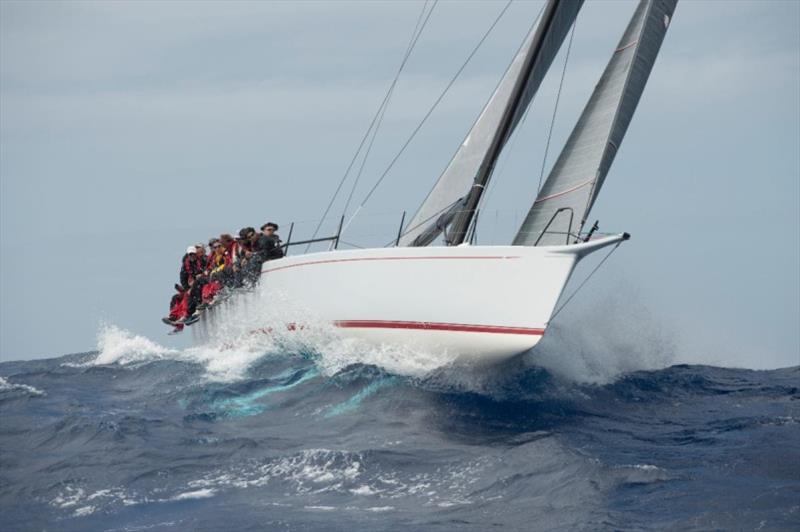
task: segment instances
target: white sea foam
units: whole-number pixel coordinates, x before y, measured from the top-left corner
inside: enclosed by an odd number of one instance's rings
[[[373,488],[368,485],[362,485],[357,488],[349,490],[353,495],[360,495],[365,496],[374,495],[378,492]]]
[[[76,517],[81,517],[90,515],[98,509],[94,506],[86,506],[76,509],[73,515]]]
[[[141,499],[136,495],[128,492],[120,487],[115,487],[99,490],[87,495],[87,491],[80,486],[67,485],[50,501],[49,505],[60,508],[72,510],[75,517],[80,517],[90,515],[96,512],[100,509],[119,504],[126,506],[152,501],[146,497]]]
[[[272,460],[255,467],[248,467],[211,473],[203,478],[189,482],[187,486],[192,489],[216,489],[229,486],[240,488],[263,486],[275,481],[288,482],[299,493],[321,493],[331,491],[345,491],[345,486],[351,486],[364,474],[360,454],[324,449],[308,449],[295,454]]]
[[[672,478],[668,471],[655,465],[647,464],[620,465],[612,468],[612,472],[619,482],[626,484],[647,484],[666,481]]]
[[[169,489],[157,488],[145,494],[138,494],[114,487],[92,491],[82,487],[68,486],[52,501],[52,505],[77,516],[118,509],[129,504],[169,504],[174,502],[206,499],[230,490],[262,488],[269,485],[275,493],[281,493],[290,498],[287,503],[277,499],[268,503],[279,506],[290,506],[292,501],[315,499],[305,509],[325,511],[391,512],[410,503],[442,508],[458,507],[502,498],[502,494],[497,493],[497,486],[516,483],[521,475],[518,468],[506,465],[508,453],[538,457],[524,473],[545,475],[553,481],[541,487],[542,495],[552,489],[572,489],[571,478],[589,476],[584,488],[591,490],[606,474],[613,482],[636,483],[656,481],[661,469],[647,465],[623,466],[607,469],[595,463],[574,457],[567,462],[559,444],[553,439],[536,441],[507,451],[488,454],[464,461],[446,463],[418,472],[410,472],[388,468],[365,452],[312,448],[260,462],[247,461],[228,465],[207,473],[203,477]],[[323,494],[350,496],[348,506],[329,506],[315,496]],[[566,462],[570,468],[566,477],[561,470]]]
[[[128,491],[121,487],[111,487],[95,491],[89,495],[85,488],[79,486],[67,485],[59,491],[57,495],[50,501],[49,505],[66,510],[71,511],[73,516],[80,517],[91,515],[100,510],[106,510],[113,507],[137,505],[151,503],[167,503],[171,502],[198,499],[204,499],[212,497],[217,493],[217,489],[210,487],[186,486],[190,489],[165,497],[157,497],[153,495],[163,490],[157,489],[147,497],[133,492]]]
[[[649,464],[635,464],[631,466],[631,467],[645,471],[656,471],[661,469],[657,466]]]
[[[102,327],[98,334],[98,356],[83,365],[134,365],[161,360],[174,360],[200,364],[205,368],[207,379],[218,381],[230,381],[243,378],[248,368],[272,348],[274,352],[274,343],[266,342],[264,337],[253,335],[235,344],[224,345],[216,344],[201,345],[182,350],[167,348],[149,339],[113,325],[107,325]]]
[[[175,501],[193,499],[198,499],[209,498],[214,496],[216,492],[214,489],[210,489],[206,488],[188,492],[181,493],[171,498],[171,500]]]
[[[85,490],[81,488],[76,488],[68,485],[64,490],[59,493],[50,503],[52,506],[56,506],[60,508],[68,508],[76,505],[84,499],[85,494]]]
[[[445,352],[435,353],[417,349],[407,346],[386,344],[377,346],[355,339],[342,337],[337,335],[331,335],[330,340],[317,346],[319,357],[317,364],[323,374],[331,375],[352,364],[368,364],[377,366],[393,374],[417,377],[422,377],[437,369],[452,364],[456,356]]]
[[[409,476],[400,471],[372,471],[373,467],[363,453],[324,449],[308,449],[298,453],[270,460],[259,465],[250,463],[228,469],[218,470],[187,484],[187,489],[250,489],[279,482],[292,489],[286,493],[308,494],[337,493],[359,496],[371,501],[375,499],[386,501],[412,497],[433,504],[445,506],[468,504],[473,501],[471,496],[492,460],[481,458],[462,464],[442,468]],[[346,508],[379,512],[394,510],[393,506],[377,506],[364,508]]]
[[[46,395],[45,392],[34,387],[24,384],[16,383],[12,383],[6,379],[0,376],[0,391],[21,391],[31,395],[37,396],[41,396]]]
[[[179,351],[164,347],[143,336],[137,335],[113,325],[103,325],[98,333],[97,340],[97,348],[99,352],[91,364],[100,365],[119,364],[124,365],[142,362],[148,362],[161,359],[172,358],[179,354]]]

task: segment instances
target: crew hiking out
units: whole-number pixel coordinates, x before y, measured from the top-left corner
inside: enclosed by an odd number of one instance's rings
[[[259,282],[262,264],[266,261],[282,258],[284,254],[281,241],[277,233],[279,226],[271,221],[261,226],[260,234],[252,227],[241,228],[236,239],[226,233],[208,240],[209,250],[207,254],[204,244],[200,243],[188,247],[181,261],[179,284],[175,285],[176,294],[171,297],[169,314],[161,320],[179,330],[197,321],[205,309],[236,291],[253,287]]]

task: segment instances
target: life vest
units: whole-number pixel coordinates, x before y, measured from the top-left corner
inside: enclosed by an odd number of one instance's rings
[[[193,278],[204,271],[203,258],[196,255],[194,260],[192,260],[189,254],[186,254],[183,259],[182,269],[182,273],[189,277]]]
[[[184,292],[177,294],[172,298],[169,316],[173,320],[182,318],[188,315],[188,308],[189,292],[185,290]]]
[[[236,260],[236,256],[238,252],[238,246],[236,241],[232,241],[231,243],[225,246],[226,247],[225,256],[226,266],[232,265]]]
[[[209,273],[213,274],[218,272],[224,269],[228,265],[227,259],[225,253],[220,254],[213,254],[209,259],[207,268],[208,268]]]

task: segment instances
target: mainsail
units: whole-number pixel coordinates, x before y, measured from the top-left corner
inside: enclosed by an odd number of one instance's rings
[[[528,36],[492,96],[447,167],[421,206],[412,218],[399,242],[403,246],[423,246],[429,244],[453,221],[455,236],[448,242],[457,244],[463,240],[483,189],[488,182],[500,152],[532,100],[579,11],[584,0],[549,0],[538,23]]]
[[[515,238],[513,245],[551,245],[568,243],[571,237],[581,229],[602,185],[625,134],[653,66],[678,0],[641,0],[621,40],[583,112]]]

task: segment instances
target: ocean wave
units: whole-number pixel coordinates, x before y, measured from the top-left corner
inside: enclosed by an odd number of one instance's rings
[[[13,395],[17,394],[27,396],[42,396],[46,395],[44,391],[38,389],[32,386],[20,383],[13,383],[0,375],[0,398],[4,395]]]
[[[197,348],[173,350],[120,329],[109,329],[101,351],[49,360],[0,364],[0,393],[14,398],[3,410],[0,438],[4,459],[0,503],[11,510],[3,517],[8,530],[59,527],[65,529],[160,528],[281,528],[287,521],[312,530],[325,530],[333,521],[357,528],[380,529],[391,523],[415,529],[488,528],[527,529],[534,520],[539,529],[651,529],[756,527],[763,520],[773,528],[789,528],[800,471],[797,465],[800,410],[799,367],[767,372],[685,365],[621,374],[605,383],[583,381],[537,365],[530,355],[491,368],[448,364],[418,371],[369,361],[369,353],[343,357],[326,367],[321,353],[269,344],[274,340],[254,339],[247,356],[236,355],[239,347],[198,353]],[[696,507],[712,493],[719,511],[703,514]],[[753,502],[752,485],[768,486],[770,496]]]

